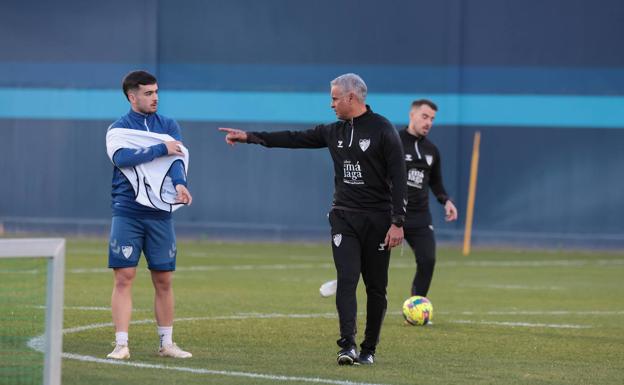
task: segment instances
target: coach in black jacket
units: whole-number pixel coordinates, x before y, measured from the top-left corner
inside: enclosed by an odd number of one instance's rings
[[[355,363],[372,364],[387,304],[386,295],[390,249],[402,243],[406,200],[406,174],[402,147],[398,133],[386,118],[373,112],[365,102],[367,91],[364,81],[356,74],[345,74],[331,81],[332,106],[339,121],[304,131],[250,132],[228,128],[219,128],[227,133],[226,142],[232,145],[237,142],[258,144],[268,147],[297,148],[328,148],[334,164],[335,180],[335,194],[329,217],[331,227],[333,256],[337,272],[336,306],[338,311],[341,337],[337,342],[341,349],[338,353],[338,365],[350,365]],[[367,291],[367,315],[365,335],[359,356],[356,351],[356,288],[361,273]]]
[[[441,169],[441,159],[437,147],[426,138],[431,129],[438,108],[432,101],[425,99],[413,101],[409,116],[409,125],[400,134],[404,150],[407,173],[408,199],[407,214],[405,226],[405,238],[415,254],[417,269],[412,284],[411,295],[427,296],[434,270],[435,262],[435,241],[431,215],[429,207],[429,188],[440,204],[444,205],[446,221],[453,221],[457,219],[458,214],[455,206],[448,196],[443,184]]]

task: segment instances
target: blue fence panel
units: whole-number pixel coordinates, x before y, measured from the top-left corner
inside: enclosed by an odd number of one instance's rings
[[[195,198],[193,206],[176,212],[180,231],[222,237],[289,239],[296,237],[327,237],[327,213],[333,193],[333,170],[327,150],[266,149],[256,146],[226,147],[218,126],[235,126],[251,130],[303,129],[333,119],[328,97],[329,81],[344,72],[358,72],[368,82],[371,106],[403,128],[411,99],[430,97],[441,107],[431,137],[441,150],[445,185],[461,211],[460,222],[444,224],[441,207],[432,199],[432,214],[441,239],[459,241],[463,227],[473,134],[477,129],[483,133],[474,227],[475,241],[554,245],[574,243],[624,246],[624,231],[621,169],[624,163],[624,51],[612,47],[624,34],[624,2],[605,0],[599,6],[587,0],[524,1],[500,0],[445,0],[427,3],[404,1],[379,2],[370,0],[295,2],[289,0],[208,2],[199,0],[186,1],[144,0],[130,3],[116,0],[95,4],[74,0],[50,3],[28,0],[3,4],[0,14],[0,34],[12,37],[0,40],[0,138],[5,148],[0,155],[0,220],[6,229],[34,229],[36,224],[49,224],[45,231],[106,230],[110,217],[110,183],[112,168],[103,144],[107,125],[129,109],[120,89],[121,78],[128,71],[142,67],[158,75],[161,92],[161,112],[179,120],[191,152],[190,187]]]

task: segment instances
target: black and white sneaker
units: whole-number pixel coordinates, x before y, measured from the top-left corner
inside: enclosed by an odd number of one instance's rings
[[[354,347],[350,348],[345,348],[341,350],[338,352],[337,361],[338,365],[353,365],[357,363],[357,353]]]
[[[370,365],[374,364],[374,354],[372,353],[365,352],[361,352],[358,357],[358,363],[364,365]]]

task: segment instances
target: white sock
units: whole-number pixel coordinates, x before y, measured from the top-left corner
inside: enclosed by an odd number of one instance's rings
[[[160,347],[173,344],[172,343],[172,336],[173,326],[164,327],[160,326],[157,327],[158,334],[160,338]]]
[[[116,332],[115,335],[116,345],[128,345],[128,332]]]

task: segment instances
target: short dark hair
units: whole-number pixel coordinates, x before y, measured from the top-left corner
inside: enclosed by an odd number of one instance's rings
[[[128,95],[128,91],[138,89],[140,85],[150,85],[158,83],[156,77],[146,71],[139,70],[137,71],[133,71],[127,74],[124,78],[122,84],[123,91],[127,99],[129,100]]]
[[[417,107],[421,107],[422,105],[426,105],[428,106],[435,111],[438,111],[438,109],[437,105],[430,100],[426,99],[419,99],[412,102],[412,108]]]

